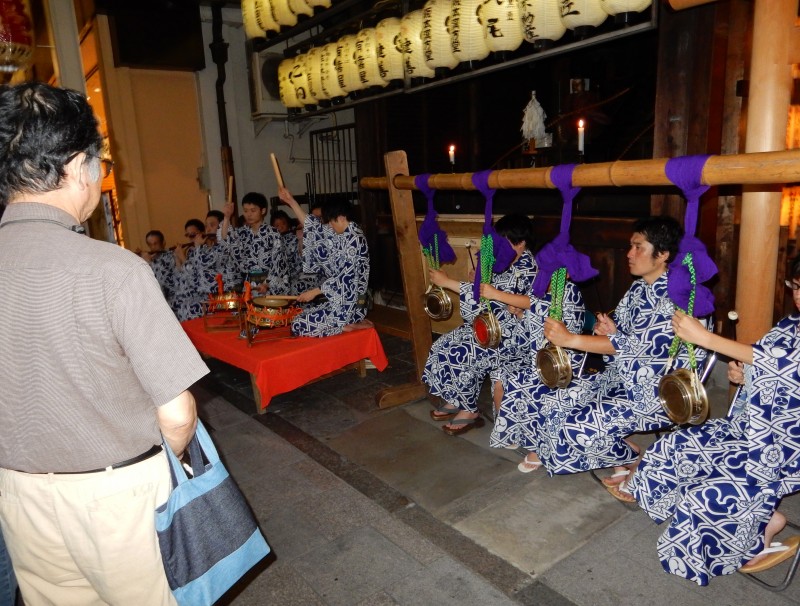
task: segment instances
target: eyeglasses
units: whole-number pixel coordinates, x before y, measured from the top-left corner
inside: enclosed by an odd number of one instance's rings
[[[96,158],[100,161],[102,170],[102,177],[106,178],[110,176],[113,170],[114,163],[112,160],[93,155],[89,157],[93,157]]]
[[[95,155],[91,154],[86,154],[87,157],[97,158],[101,164],[101,172],[102,178],[107,178],[112,172],[114,164],[112,160]],[[64,164],[68,164],[82,152],[76,152],[67,158]]]
[[[794,291],[800,290],[800,284],[790,280],[785,280],[784,282],[786,287]]]

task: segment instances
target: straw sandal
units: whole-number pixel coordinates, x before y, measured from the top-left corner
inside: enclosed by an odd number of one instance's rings
[[[484,426],[485,422],[481,416],[474,418],[452,419],[448,424],[456,427],[443,426],[441,430],[450,435],[459,435],[467,432],[474,428],[479,428]]]
[[[756,556],[767,555],[753,564],[746,564],[739,568],[739,572],[750,574],[760,572],[771,568],[795,555],[800,545],[800,535],[796,535],[784,540],[786,542],[773,542]]]

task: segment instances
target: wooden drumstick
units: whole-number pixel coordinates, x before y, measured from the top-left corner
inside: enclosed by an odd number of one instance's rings
[[[233,189],[233,175],[229,175],[228,179],[227,190],[227,197],[226,201],[228,205],[232,203]]]
[[[273,168],[275,175],[279,188],[285,187],[281,172],[279,166],[277,159],[274,153],[270,153],[270,157]]]
[[[734,310],[730,310],[727,315],[731,326],[731,330],[732,340],[737,341],[736,332],[736,324],[739,318],[738,313]]]

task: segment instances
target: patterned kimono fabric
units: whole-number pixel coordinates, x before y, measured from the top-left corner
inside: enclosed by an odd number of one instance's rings
[[[321,278],[315,273],[306,275],[303,271],[303,259],[299,249],[299,240],[296,234],[291,231],[281,235],[282,240],[286,257],[289,279],[289,290],[288,294],[298,294],[317,287],[321,284]]]
[[[269,285],[269,294],[286,294],[289,289],[289,270],[282,240],[280,234],[272,227],[262,222],[256,234],[247,226],[236,227],[229,230],[227,239],[223,240],[219,243],[226,255],[230,264],[229,273],[233,275],[235,284],[240,285],[248,275],[263,274]],[[254,288],[259,284],[254,282]]]
[[[658,523],[673,517],[657,542],[658,556],[666,571],[705,586],[713,576],[730,574],[763,550],[765,527],[783,497],[800,489],[800,315],[792,315],[782,320],[753,347],[754,363],[745,369],[745,387],[742,395],[727,418],[710,420],[699,426],[682,428],[664,436],[649,448],[631,482],[631,489],[643,509]]]
[[[177,288],[175,272],[176,270],[176,263],[173,251],[168,250],[156,254],[149,264],[158,282],[167,301],[175,313],[176,309],[174,303],[174,299]]]
[[[667,271],[650,286],[642,279],[635,280],[613,313],[618,332],[608,338],[618,354],[608,358],[608,365],[604,371],[588,377],[576,386],[577,405],[564,418],[561,428],[552,427],[551,451],[546,454],[550,473],[565,474],[632,463],[638,454],[622,439],[634,433],[664,429],[672,424],[663,410],[658,397],[658,383],[667,370],[668,354],[674,335],[670,322],[676,308],[667,295]],[[689,354],[682,344],[672,368],[690,368]],[[702,365],[707,353],[699,348],[694,348],[698,365]]]
[[[187,252],[186,260],[182,266],[176,269],[176,277],[175,312],[180,322],[202,316],[204,312],[202,302],[207,300],[210,293],[215,293],[218,289],[216,278],[217,274],[223,273],[223,262],[224,258],[222,246],[215,244],[211,246],[205,245],[197,247],[193,246]]]
[[[367,292],[370,268],[369,263],[369,254],[366,239],[362,231],[356,224],[351,222],[342,234],[337,234],[330,229],[324,230],[322,225],[317,221],[306,221],[307,226],[318,230],[311,239],[316,261],[326,277],[320,287],[327,301],[317,305],[307,304],[301,313],[292,321],[292,334],[299,336],[314,336],[319,337],[340,334],[346,325],[360,322],[366,318],[367,308],[359,305],[359,298]]]
[[[581,384],[578,374],[586,353],[567,349],[573,372],[573,379],[567,387],[560,389],[551,389],[542,382],[535,360],[535,352],[549,344],[544,335],[544,321],[550,310],[551,296],[549,292],[543,300],[531,295],[531,308],[525,311],[523,318],[512,333],[520,349],[527,350],[528,354],[520,364],[502,367],[501,375],[504,391],[502,401],[490,439],[490,446],[505,448],[515,445],[537,453],[552,476],[551,466],[556,469],[557,460],[552,460],[550,454],[560,446],[563,450],[563,439],[561,431],[567,413],[575,407]],[[562,319],[570,332],[581,334],[584,324],[585,309],[581,293],[574,283],[567,281],[565,286]]]
[[[494,381],[500,379],[499,369],[504,365],[516,365],[530,359],[530,347],[521,347],[511,335],[519,321],[509,313],[505,304],[489,300],[489,306],[501,326],[502,341],[497,348],[483,348],[476,342],[472,328],[472,322],[484,309],[483,305],[473,297],[473,283],[460,283],[460,308],[464,324],[438,338],[432,345],[422,378],[429,388],[431,394],[442,397],[446,402],[466,411],[477,412],[477,401],[484,378],[488,373]],[[537,269],[533,256],[527,249],[507,270],[492,277],[492,285],[499,290],[515,294],[529,294]]]
[[[303,251],[302,255],[303,265],[303,272],[309,274],[320,274],[324,278],[332,277],[333,269],[331,262],[336,234],[330,226],[321,222],[316,216],[308,214],[304,222],[303,237]]]

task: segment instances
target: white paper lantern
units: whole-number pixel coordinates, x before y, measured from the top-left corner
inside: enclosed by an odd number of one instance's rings
[[[520,0],[521,18],[525,40],[534,44],[534,47],[540,50],[552,46],[553,42],[559,40],[566,32],[566,27],[561,18],[561,3],[557,0]]]
[[[290,0],[269,0],[270,2],[272,13],[280,26],[292,27],[297,24],[297,14],[291,9]]]
[[[255,15],[257,24],[262,30],[278,32],[280,31],[280,27],[273,12],[272,6],[270,0],[255,0]]]
[[[479,61],[487,57],[489,52],[482,24],[479,22],[477,12],[482,0],[452,0],[451,6],[450,27],[451,50],[459,62]]]
[[[401,27],[401,20],[395,17],[391,17],[382,20],[376,25],[377,55],[378,66],[381,77],[387,84],[393,81],[404,80],[404,57],[402,48]]]
[[[336,68],[339,85],[346,93],[356,92],[364,88],[359,78],[355,60],[356,34],[348,34],[343,36],[337,41],[336,46],[337,57]]]
[[[458,65],[458,59],[453,55],[448,28],[450,18],[451,6],[450,0],[428,0],[423,8],[423,21],[421,36],[423,46],[424,60],[427,66],[433,70],[442,69],[452,69]]]
[[[647,8],[652,5],[652,0],[601,0],[601,4],[604,11],[609,15],[615,17],[616,23],[626,23],[630,21],[631,16],[635,13],[639,13],[643,11]]]
[[[487,46],[490,52],[508,52],[516,50],[524,41],[521,17],[521,12],[518,0],[494,0],[480,5],[478,9],[478,18],[483,27]]]
[[[591,28],[597,27],[605,21],[608,15],[603,9],[602,4],[602,0],[560,0],[561,6],[561,18],[567,28],[574,31],[577,36],[585,36]]]
[[[435,74],[434,70],[427,66],[424,59],[424,52],[421,35],[423,20],[422,9],[410,12],[402,17],[400,30],[401,44],[403,51],[403,62],[405,72],[412,78],[432,78]]]
[[[245,35],[248,40],[265,36],[265,32],[259,27],[256,21],[255,6],[254,0],[242,0],[241,5]]]
[[[378,65],[377,50],[377,34],[375,28],[366,28],[358,32],[356,39],[355,58],[355,62],[359,79],[362,84],[363,88],[376,87],[382,87],[386,86],[386,82],[382,79]]]
[[[306,0],[289,0],[289,4],[290,8],[295,15],[300,16],[311,16],[314,14],[314,10]]]
[[[298,100],[291,78],[291,71],[294,64],[294,59],[285,59],[279,64],[278,71],[279,92],[281,101],[287,108],[294,109],[299,109],[303,107],[303,103]]]
[[[336,67],[337,63],[337,43],[333,42],[325,45],[321,48],[320,61],[321,83],[324,95],[335,103],[340,101],[346,96],[346,92],[340,86]]]
[[[331,0],[306,0],[311,8],[320,8],[325,9],[331,7]]]
[[[289,74],[289,80],[294,88],[296,97],[301,106],[312,106],[316,104],[316,100],[311,93],[311,89],[309,83],[308,65],[306,59],[308,55],[302,54],[294,58]]]
[[[308,80],[310,95],[320,103],[322,104],[331,98],[326,93],[322,85],[322,74],[321,70],[322,52],[322,47],[315,47],[310,49],[306,55],[306,62],[308,73]]]

